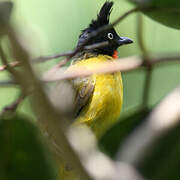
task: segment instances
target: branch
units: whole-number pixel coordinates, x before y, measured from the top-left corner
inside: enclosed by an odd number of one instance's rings
[[[91,180],[91,178],[87,172],[85,170],[75,152],[72,148],[66,136],[65,137],[65,132],[64,121],[68,122],[67,121],[61,114],[56,112],[49,102],[47,97],[40,83],[37,79],[33,71],[29,61],[29,55],[21,45],[18,40],[16,35],[13,31],[11,27],[9,27],[7,33],[9,39],[11,43],[14,56],[20,58],[20,63],[22,63],[22,67],[24,71],[18,73],[20,74],[18,81],[24,94],[28,94],[30,89],[34,89],[31,97],[32,99],[33,105],[32,107],[37,115],[39,123],[44,127],[46,127],[46,129],[47,133],[52,134],[53,138],[57,145],[63,149],[64,154],[64,158],[70,165],[71,163],[73,167],[78,173],[80,179],[84,179]],[[11,68],[6,68],[14,75],[16,79],[17,78],[16,74],[13,74],[14,72],[9,69]]]
[[[147,58],[149,57],[147,48],[145,44],[144,31],[144,25],[142,13],[139,13],[137,17],[137,35],[138,39],[137,37],[139,48],[140,46],[140,49],[142,52],[145,60],[149,59]]]
[[[3,108],[4,109],[0,112],[0,116],[2,116],[8,113],[12,113],[16,111],[18,107],[24,99],[26,96],[25,95],[21,93],[15,101],[9,105]]]
[[[0,57],[3,64],[4,64],[3,67],[8,70],[11,74],[16,74],[14,69],[12,68],[11,64],[9,64],[5,54],[2,48],[2,45],[0,45]]]
[[[84,128],[74,126],[70,128],[68,132],[68,136],[72,145],[81,158],[82,161],[84,166],[87,170],[92,176],[95,180],[144,180],[134,167],[128,164],[121,162],[114,161],[102,152],[100,151],[99,150],[97,143],[96,138],[89,128],[84,127]]]
[[[150,58],[148,50],[146,47],[145,43],[144,32],[144,23],[142,14],[139,13],[137,17],[137,27],[138,43],[140,48],[143,54],[144,65],[145,64],[146,64],[147,70],[145,73],[145,80],[143,94],[142,103],[142,107],[145,108],[148,106],[148,102],[150,94],[150,90],[152,77],[152,66],[149,65]]]
[[[111,73],[120,71],[123,72],[127,72],[135,70],[142,68],[154,68],[152,67],[161,63],[172,62],[176,61],[180,61],[180,57],[159,58],[155,59],[155,58],[150,61],[147,61],[150,63],[144,63],[144,61],[142,58],[135,56],[131,56],[133,57],[121,58],[119,59],[114,61],[110,61],[102,63],[98,63],[96,67],[91,68],[89,67],[83,68],[85,67],[81,67],[71,68],[70,70],[66,70],[69,69],[65,67],[59,68],[56,66],[51,69],[43,75],[42,80],[43,81],[47,82],[51,82],[60,80],[78,78],[76,77],[81,77],[88,76],[94,74]],[[168,61],[166,60],[169,59]]]
[[[67,68],[63,67],[61,68],[60,69],[61,65],[60,63],[56,65],[52,68],[43,74],[42,82],[49,82],[66,79],[69,79],[91,75],[95,73],[111,73],[119,71],[123,72],[127,72],[139,69],[144,67],[145,68],[150,66],[152,68],[160,64],[163,64],[175,62],[179,62],[180,61],[180,57],[178,54],[177,56],[165,57],[161,57],[157,58],[153,57],[152,58],[149,62],[150,63],[144,63],[144,62],[141,57],[133,56],[131,57],[121,58],[112,63],[112,62],[101,63],[100,62],[98,67],[91,69],[86,70],[83,68],[76,68],[75,70],[66,72]],[[17,85],[17,83],[11,80],[7,80],[9,81],[0,81],[0,86],[4,86]],[[63,63],[65,61],[62,61],[62,65]]]
[[[10,63],[9,62],[8,66],[15,67],[20,65],[20,62],[19,61],[15,61]],[[0,66],[0,72],[6,70],[7,69],[7,65],[4,65]]]
[[[32,60],[33,63],[38,63],[45,62],[49,60],[54,59],[65,56],[71,56],[74,52],[75,51],[71,51],[63,53],[50,56],[39,57],[35,59]],[[101,47],[107,46],[109,42],[108,41],[104,41],[104,42],[92,44],[93,45],[84,46],[84,48],[82,49],[86,50],[90,50]]]
[[[162,63],[167,63],[176,62],[180,61],[180,55],[174,55],[170,56],[166,56],[154,57],[152,55],[150,63],[153,67],[154,66],[158,65]]]
[[[50,56],[41,57],[31,60],[33,64],[34,63],[38,63],[45,62],[52,59],[58,58],[64,56],[69,56],[74,52],[72,51],[64,53],[63,53]],[[92,44],[92,45],[85,46],[84,49],[89,50],[99,47],[102,47],[108,45],[108,41],[104,41],[104,42]],[[0,72],[6,70],[7,70],[8,66],[15,67],[20,66],[20,62],[19,61],[15,61],[10,63],[9,63],[6,65],[4,65],[0,66]],[[57,66],[57,67],[61,67],[62,65],[66,64],[67,61],[65,60],[63,60],[59,62]]]
[[[55,69],[56,67],[52,69],[51,69],[43,75],[43,81],[47,81],[48,82],[66,79],[72,79],[74,78],[88,76],[94,74],[111,73],[120,71],[123,72],[131,71],[143,66],[142,61],[140,58],[133,56],[131,57],[125,58],[118,60],[114,61],[110,61],[96,64],[96,67],[90,68],[92,67],[77,67],[69,69],[71,70],[66,70],[69,68],[64,67],[57,69]]]
[[[4,64],[3,67],[9,71],[9,72],[12,76],[13,80],[11,82],[11,80],[5,83],[5,80],[3,85],[10,83],[14,83],[12,84],[15,85],[20,82],[18,81],[21,79],[18,72],[14,70],[16,69],[13,68],[13,66],[15,67],[16,65],[14,64],[18,64],[21,62],[17,63],[17,62],[12,65],[12,63],[8,63],[8,61],[6,57],[6,55],[3,50],[2,45],[1,43],[0,46],[0,57],[3,64]]]

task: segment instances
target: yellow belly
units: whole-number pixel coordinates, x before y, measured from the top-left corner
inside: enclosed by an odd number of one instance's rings
[[[114,124],[118,119],[119,118],[123,100],[123,86],[122,84],[121,73],[119,72],[115,73],[109,74],[104,74],[98,75],[96,74],[92,76],[95,82],[95,86],[94,91],[90,99],[87,104],[83,109],[76,121],[76,124],[83,123],[87,124],[94,132],[98,138],[102,136],[102,134]],[[90,65],[94,66],[96,62],[110,61],[110,56],[99,56],[95,58],[90,58],[90,60],[86,60],[81,64],[86,65],[89,67]]]

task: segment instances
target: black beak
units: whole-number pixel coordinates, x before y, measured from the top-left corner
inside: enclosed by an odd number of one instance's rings
[[[126,37],[119,37],[118,41],[118,45],[121,46],[121,45],[133,43],[134,42],[130,39]]]

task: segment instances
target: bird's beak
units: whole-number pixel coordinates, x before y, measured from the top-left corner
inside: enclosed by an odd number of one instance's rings
[[[129,44],[134,42],[130,39],[126,37],[119,37],[119,39],[117,41],[119,46],[126,44]]]

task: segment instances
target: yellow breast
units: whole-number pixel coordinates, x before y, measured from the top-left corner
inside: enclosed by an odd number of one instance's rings
[[[123,97],[123,88],[121,75],[120,71],[116,73],[108,74],[94,74],[92,77],[95,83],[95,87],[92,95],[87,104],[83,109],[76,121],[76,123],[84,123],[91,127],[91,128],[95,133],[97,137],[101,137],[103,133],[115,123],[119,117],[122,105]],[[111,60],[113,61],[113,60],[110,56],[106,56],[100,55],[99,56],[87,59],[88,60],[79,61],[77,64],[81,66],[85,66],[91,68],[96,67],[99,62],[103,62]]]

